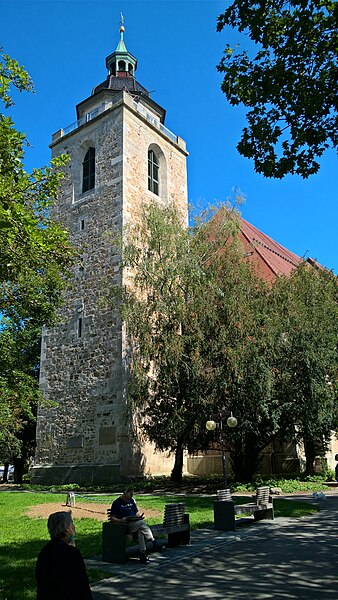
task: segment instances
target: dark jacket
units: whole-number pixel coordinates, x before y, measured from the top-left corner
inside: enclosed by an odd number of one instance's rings
[[[37,600],[92,600],[92,596],[84,563],[81,553],[78,549],[58,539],[52,539],[42,549],[39,554],[36,565],[35,574],[37,585]]]

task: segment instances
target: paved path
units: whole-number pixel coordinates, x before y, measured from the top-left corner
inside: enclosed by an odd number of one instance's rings
[[[338,493],[328,493],[326,501],[321,503],[322,511],[315,515],[296,520],[286,519],[256,523],[244,528],[239,527],[235,532],[217,532],[205,529],[192,532],[192,546],[169,549],[163,554],[152,554],[152,562],[146,566],[140,565],[137,559],[131,559],[124,565],[108,565],[97,560],[86,560],[87,566],[108,569],[112,576],[92,586],[94,600],[105,600],[130,597],[134,600],[193,600],[197,598],[237,600],[259,600],[267,599],[288,600],[298,599],[311,600],[338,600],[338,543],[337,539],[338,523]]]

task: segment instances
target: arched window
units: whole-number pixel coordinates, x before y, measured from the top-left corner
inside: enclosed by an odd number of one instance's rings
[[[157,195],[159,195],[159,163],[157,158],[153,150],[149,150],[148,153],[148,189]]]
[[[126,71],[126,65],[125,61],[121,60],[118,63],[118,70],[120,71],[124,71],[122,72]]]
[[[84,159],[83,164],[83,173],[82,188],[82,192],[85,192],[94,188],[95,186],[95,148],[90,147],[87,152]]]

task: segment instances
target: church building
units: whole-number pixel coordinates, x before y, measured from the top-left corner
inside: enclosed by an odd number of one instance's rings
[[[144,440],[128,416],[126,346],[124,327],[118,310],[113,310],[104,303],[111,284],[122,285],[125,281],[125,273],[121,274],[119,253],[116,242],[126,226],[139,218],[141,204],[155,200],[161,205],[175,204],[186,217],[188,210],[186,160],[188,155],[185,142],[165,127],[166,111],[150,97],[149,93],[136,79],[137,60],[125,47],[123,21],[120,27],[120,39],[115,51],[106,58],[107,78],[94,88],[90,96],[76,106],[77,121],[53,134],[51,146],[53,158],[65,152],[70,158],[54,210],[55,217],[69,230],[71,242],[78,250],[79,256],[56,326],[43,330],[42,339],[40,385],[45,400],[38,409],[35,465],[31,470],[31,482],[38,484],[109,484],[123,477],[132,477],[150,474],[170,475],[174,459],[166,454],[155,451],[153,446]],[[241,218],[240,238],[258,274],[269,282],[279,275],[288,275],[302,260]],[[299,451],[293,444],[288,450],[277,442],[263,451],[262,466],[264,472],[298,471],[301,462]],[[221,458],[216,450],[205,454],[184,458],[184,473],[200,475],[222,472]],[[338,443],[332,442],[330,466]]]
[[[78,104],[76,122],[52,135],[52,157],[67,153],[70,159],[54,211],[56,216],[70,231],[72,244],[79,250],[80,258],[56,326],[43,330],[40,380],[41,390],[47,403],[39,407],[37,425],[37,446],[35,464],[31,472],[31,480],[35,483],[47,484],[72,482],[94,484],[110,483],[121,476],[134,476],[146,473],[170,473],[173,461],[164,454],[155,453],[153,447],[144,443],[126,423],[126,375],[124,330],[119,313],[106,308],[103,301],[108,285],[122,283],[119,265],[120,258],[114,242],[128,223],[138,218],[139,207],[143,202],[156,200],[163,205],[174,203],[187,215],[186,143],[165,127],[166,110],[151,98],[149,93],[136,79],[137,59],[127,50],[124,40],[124,26],[121,22],[119,42],[115,51],[106,58],[107,78],[94,88],[90,96]]]

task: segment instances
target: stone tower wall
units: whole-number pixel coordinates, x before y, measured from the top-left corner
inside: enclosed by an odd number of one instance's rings
[[[132,99],[126,95],[125,100],[126,104],[124,116],[124,138],[123,195],[123,226],[136,222],[140,217],[140,208],[142,203],[156,201],[163,205],[170,203],[176,204],[182,210],[182,215],[187,216],[187,197],[186,154],[184,143],[181,139],[181,149],[165,135],[160,132],[157,127],[153,126],[135,110],[135,105]],[[153,445],[142,439],[141,448],[141,457],[142,471],[147,474],[170,474],[173,466],[173,457],[169,457],[166,453],[155,452]],[[148,190],[148,151],[151,147],[161,154],[160,169],[160,186],[159,197]],[[121,457],[121,470],[125,473],[132,472],[135,455],[124,452]]]
[[[108,281],[118,283],[118,258],[112,243],[112,236],[120,232],[122,223],[123,107],[118,105],[113,111],[77,130],[53,146],[53,156],[65,152],[70,155],[70,162],[54,215],[70,229],[72,243],[79,248],[81,259],[74,269],[74,277],[67,292],[58,325],[44,332],[41,368],[41,389],[46,398],[56,403],[55,409],[40,409],[38,419],[36,464],[48,466],[47,475],[51,482],[65,477],[65,468],[70,469],[69,480],[94,481],[97,476],[102,477],[99,466],[104,465],[105,478],[109,479],[119,474],[120,452],[118,432],[123,410],[122,406],[121,327],[119,315],[103,308],[102,302]],[[96,148],[96,189],[81,194],[81,167],[84,156],[89,146]],[[35,468],[34,478],[39,478],[39,467]],[[83,329],[79,338],[79,318]],[[42,475],[45,479],[46,466]]]
[[[186,169],[186,154],[183,140],[173,143],[136,110],[134,101],[125,91],[115,96],[112,107],[66,136],[59,135],[52,144],[53,157],[65,151],[71,156],[54,215],[70,230],[72,243],[79,248],[79,260],[74,269],[74,275],[56,326],[43,332],[41,364],[41,389],[46,400],[52,402],[51,406],[41,406],[38,413],[36,459],[31,481],[45,483],[73,482],[84,483],[110,483],[122,475],[133,475],[145,473],[170,473],[173,461],[162,454],[154,453],[153,447],[140,438],[130,435],[130,424],[126,420],[126,376],[124,360],[123,328],[118,312],[107,309],[105,302],[107,291],[112,284],[120,284],[119,257],[114,244],[114,237],[121,234],[122,228],[130,219],[136,219],[141,202],[155,196],[147,190],[147,154],[150,143],[161,149],[166,170],[162,169],[163,177],[160,202],[177,202],[186,212],[187,200]],[[87,150],[92,145],[96,150],[95,188],[85,193],[81,189],[82,163]]]

